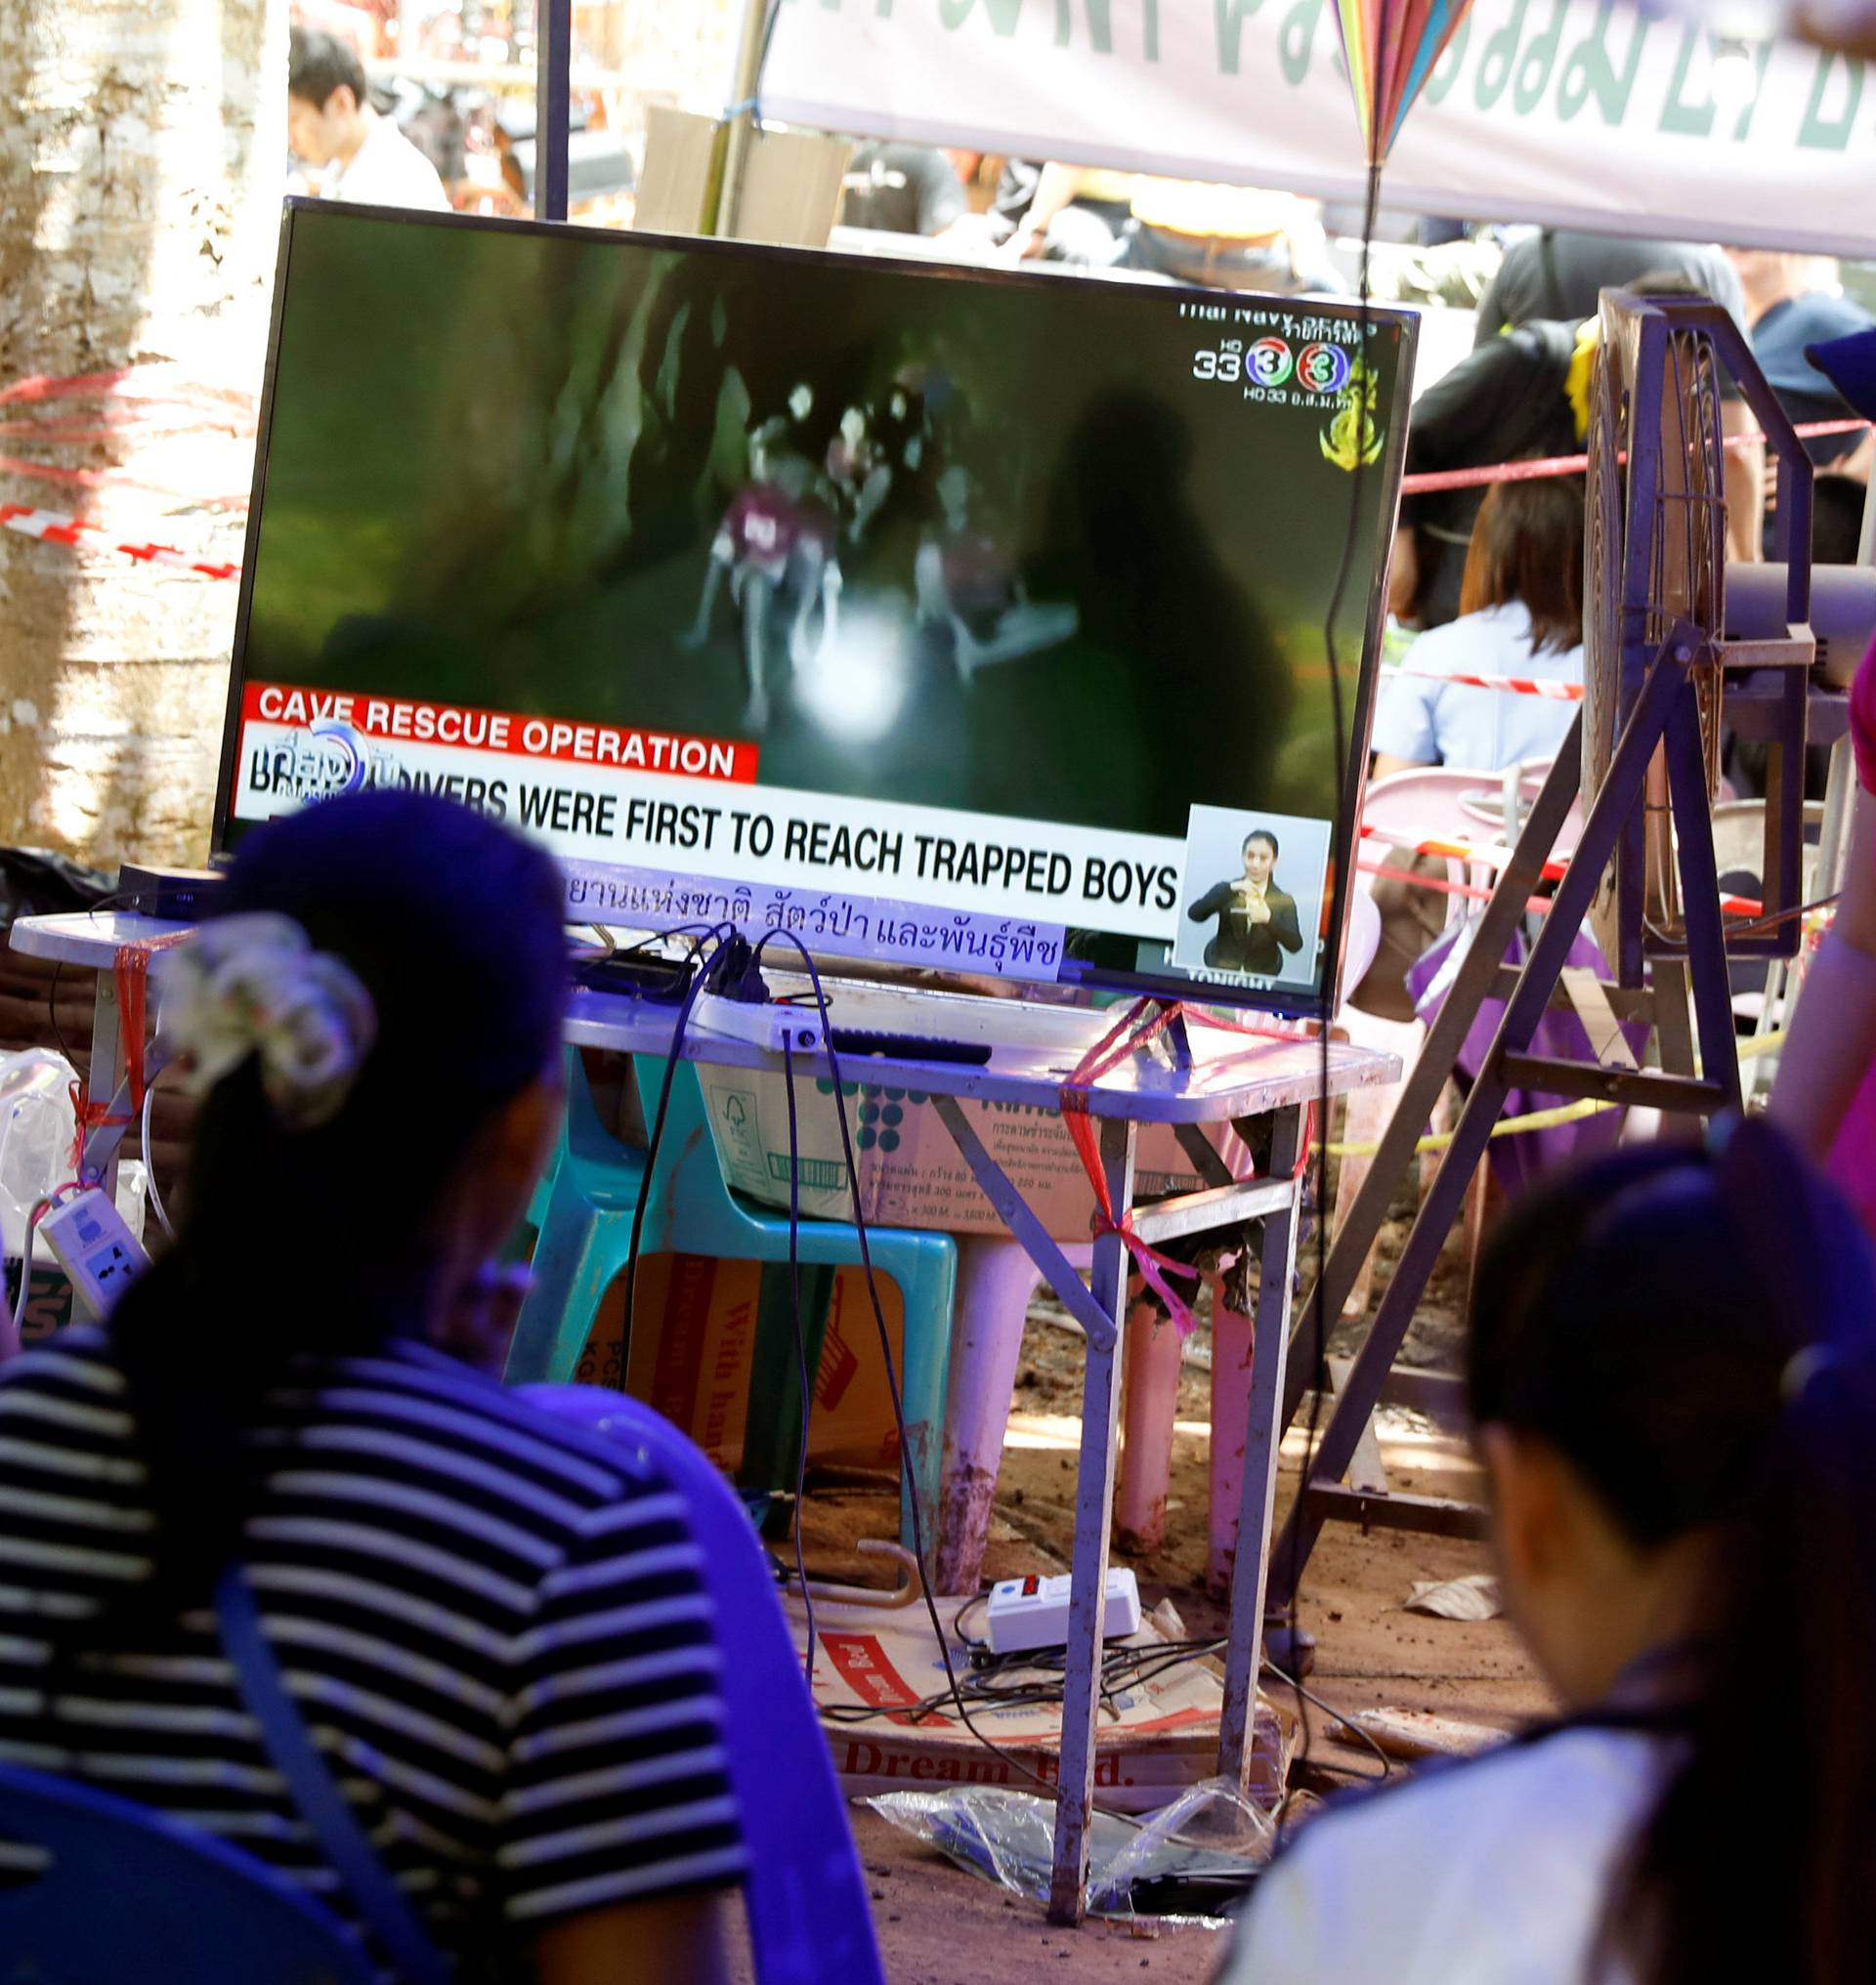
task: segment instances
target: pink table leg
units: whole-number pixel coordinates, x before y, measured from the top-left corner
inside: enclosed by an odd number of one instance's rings
[[[1224,1307],[1220,1283],[1213,1281],[1213,1342],[1210,1539],[1206,1579],[1207,1588],[1217,1597],[1230,1592],[1240,1511],[1256,1333],[1252,1319]]]
[[[1123,1446],[1115,1516],[1115,1542],[1124,1549],[1136,1553],[1156,1548],[1164,1541],[1172,1450],[1179,1380],[1181,1341],[1177,1329],[1149,1302],[1133,1303],[1125,1330]]]
[[[977,1589],[1029,1301],[1041,1277],[1023,1246],[1011,1238],[960,1236],[945,1420],[940,1499],[940,1523],[932,1572],[939,1594],[967,1594]]]

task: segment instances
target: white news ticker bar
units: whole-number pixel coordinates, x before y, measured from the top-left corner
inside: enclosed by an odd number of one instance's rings
[[[1061,925],[1085,925],[1145,940],[1171,942],[1176,932],[1184,845],[1174,838],[1026,821],[908,803],[809,793],[782,787],[618,770],[457,746],[367,739],[376,778],[387,768],[493,809],[562,859],[702,873],[810,892],[824,890],[908,900],[937,908]],[[237,820],[260,821],[296,809],[305,794],[292,783],[291,764],[319,742],[299,728],[250,720],[243,727],[232,808]],[[942,838],[958,847],[1019,849],[1068,876],[1065,891],[1019,888],[943,873],[935,843]],[[824,855],[840,827],[871,851],[881,835],[901,837],[897,867],[812,859],[813,842],[789,838],[788,823],[825,824]],[[1102,894],[1087,894],[1091,863],[1108,884]],[[757,853],[758,818],[769,822],[767,845]],[[931,836],[919,873],[918,835]]]

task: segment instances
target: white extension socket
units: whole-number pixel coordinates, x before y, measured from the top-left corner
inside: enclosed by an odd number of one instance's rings
[[[149,1264],[149,1257],[104,1190],[91,1187],[43,1215],[36,1230],[64,1272],[72,1289],[74,1318],[103,1322],[126,1287]]]
[[[1072,1585],[1071,1576],[1030,1577],[1002,1581],[993,1586],[988,1597],[987,1633],[991,1652],[1001,1654],[1067,1644]],[[1139,1631],[1142,1618],[1135,1573],[1128,1568],[1110,1568],[1106,1576],[1103,1639],[1117,1639]]]
[[[693,1005],[690,1024],[709,1033],[743,1041],[779,1054],[785,1047],[795,1053],[818,1052],[825,1045],[819,1008],[777,1001],[744,1001],[702,992]]]

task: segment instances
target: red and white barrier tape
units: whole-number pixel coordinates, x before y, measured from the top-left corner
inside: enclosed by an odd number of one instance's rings
[[[249,499],[245,490],[210,492],[199,486],[184,488],[137,473],[138,454],[147,444],[187,435],[220,434],[235,440],[255,433],[255,401],[251,394],[199,381],[170,363],[151,363],[70,377],[30,376],[0,387],[0,409],[27,416],[0,421],[0,430],[9,440],[58,446],[106,441],[130,450],[129,459],[112,465],[76,467],[11,454],[0,455],[0,474],[98,492],[126,489],[209,509],[242,509]]]
[[[73,546],[86,542],[143,564],[154,565],[224,580],[239,578],[240,565],[194,559],[176,547],[158,543],[115,539],[99,525],[59,513],[17,504],[0,504],[0,527],[42,541]]]
[[[1583,699],[1585,693],[1583,684],[1560,679],[1526,679],[1493,674],[1458,673],[1417,669],[1403,665],[1384,671],[1383,681],[1398,676],[1546,698],[1575,702]]]
[[[1418,856],[1446,859],[1496,870],[1508,865],[1514,851],[1504,844],[1472,844],[1437,838],[1406,844],[1398,832],[1363,823],[1359,826],[1360,835],[1397,847],[1408,846]],[[1360,858],[1355,865],[1361,871],[1448,894],[1482,901],[1488,900],[1494,891],[1480,885],[1426,876]],[[1721,900],[1722,914],[1751,918],[1763,914],[1764,905],[1759,901],[1723,893]],[[1568,859],[1551,859],[1539,870],[1542,880],[1559,881],[1567,871]],[[1526,908],[1541,913],[1549,908],[1549,899],[1531,898]]]
[[[1495,464],[1488,466],[1408,474],[1402,481],[1402,495],[1415,495],[1586,473],[1590,461],[1587,453]],[[1851,418],[1799,424],[1794,430],[1801,440],[1864,431],[1872,424],[1862,419]],[[1760,433],[1726,436],[1724,445],[1728,449],[1742,449],[1767,439]]]
[[[154,363],[91,374],[61,377],[34,375],[15,381],[0,389],[0,406],[71,400],[95,400],[152,402],[224,410],[251,424],[257,405],[253,394],[236,389],[215,386],[191,378],[175,367]]]

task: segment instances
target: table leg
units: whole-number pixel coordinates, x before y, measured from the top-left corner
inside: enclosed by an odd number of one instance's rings
[[[978,1588],[1029,1301],[1042,1273],[1019,1243],[1003,1237],[960,1235],[943,1441],[939,1532],[932,1553],[935,1590],[944,1595],[970,1594]]]
[[[87,1093],[94,1102],[108,1105],[123,1080],[126,1067],[116,971],[108,967],[95,972],[94,1020]],[[113,1144],[110,1158],[106,1166],[103,1181],[105,1191],[114,1204],[122,1139]]]
[[[1115,1326],[1099,1343],[1090,1333],[1087,1347],[1073,1560],[1073,1580],[1049,1920],[1058,1924],[1079,1924],[1086,1912],[1088,1831],[1092,1815],[1099,1669],[1118,1426],[1121,1325],[1127,1304],[1128,1253],[1118,1233],[1107,1233],[1094,1244],[1091,1279],[1092,1299]],[[1100,1156],[1111,1206],[1122,1208],[1131,1205],[1136,1128],[1131,1123],[1107,1118],[1100,1122]]]
[[[1288,1209],[1265,1216],[1261,1243],[1255,1340],[1236,1548],[1232,1569],[1224,1701],[1220,1725],[1219,1775],[1241,1789],[1247,1782],[1254,1736],[1276,1475],[1285,1420],[1283,1409],[1300,1187],[1300,1173]],[[1278,1112],[1269,1171],[1273,1179],[1298,1168],[1305,1111],[1300,1104]]]

